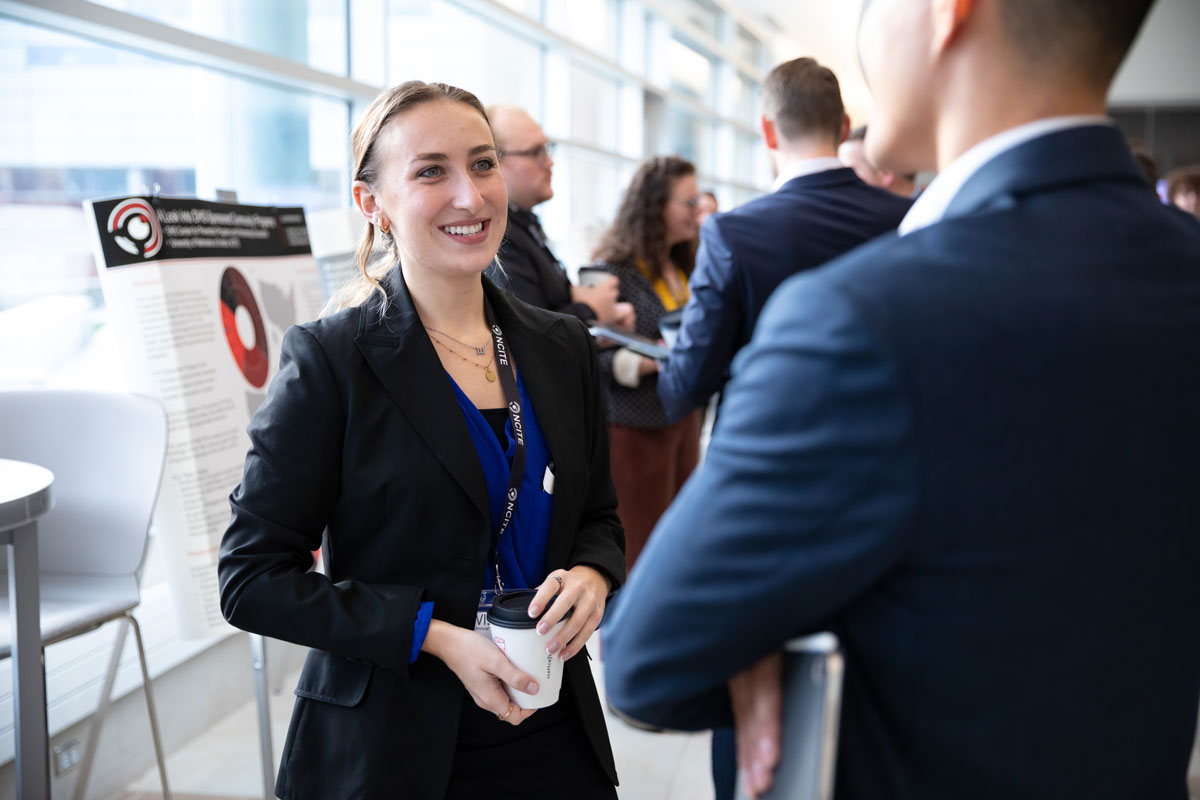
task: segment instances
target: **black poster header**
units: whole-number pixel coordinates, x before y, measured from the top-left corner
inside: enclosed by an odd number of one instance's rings
[[[303,208],[241,205],[182,198],[129,196],[113,199],[90,201],[107,269],[156,261],[195,258],[262,257],[312,254]]]

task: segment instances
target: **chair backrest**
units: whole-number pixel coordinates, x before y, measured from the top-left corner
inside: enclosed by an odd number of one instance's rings
[[[826,632],[791,640],[784,645],[783,690],[783,712],[780,761],[774,775],[772,789],[762,796],[763,800],[832,800],[840,722],[844,663],[839,641],[832,633]],[[737,800],[746,800],[739,773]]]
[[[46,467],[54,473],[54,508],[37,522],[40,571],[113,576],[134,574],[140,568],[146,549],[149,526],[162,475],[167,441],[167,420],[161,405],[151,398],[126,394],[74,391],[0,391],[0,458],[28,461]]]

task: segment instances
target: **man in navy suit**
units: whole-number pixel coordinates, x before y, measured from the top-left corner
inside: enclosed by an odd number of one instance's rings
[[[850,126],[835,73],[810,58],[798,58],[773,68],[763,84],[762,135],[778,174],[773,192],[725,214],[716,214],[702,227],[695,269],[688,283],[691,293],[674,347],[656,385],[668,418],[676,421],[706,403],[724,385],[733,356],[748,342],[764,304],[781,282],[799,271],[814,268],[885,232],[895,229],[912,202],[866,184],[837,159],[837,147],[846,137]]]
[[[780,286],[765,309],[751,344],[739,354],[707,459],[661,521],[609,621],[604,645],[609,702],[629,718],[687,730],[739,721],[738,759],[749,789],[762,792],[778,759],[779,645],[797,634],[828,628],[840,636],[847,658],[835,792],[847,798],[1184,798],[1200,684],[1200,222],[1156,202],[1119,133],[1103,116],[1108,85],[1148,12],[1149,0],[867,0],[858,35],[859,58],[877,105],[867,140],[870,160],[893,171],[940,170],[898,231]]]

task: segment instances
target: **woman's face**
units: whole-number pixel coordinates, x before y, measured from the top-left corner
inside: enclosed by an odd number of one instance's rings
[[[451,101],[428,102],[400,114],[382,130],[376,144],[381,162],[380,176],[373,188],[357,182],[355,188],[364,214],[376,224],[385,223],[391,228],[405,270],[413,268],[462,274],[479,273],[492,262],[503,237],[507,220],[507,192],[498,165],[498,156],[489,127],[477,110],[463,103]]]
[[[698,216],[697,212],[698,188],[696,178],[690,174],[674,179],[671,186],[664,214],[666,242],[668,247],[697,238],[698,233]]]

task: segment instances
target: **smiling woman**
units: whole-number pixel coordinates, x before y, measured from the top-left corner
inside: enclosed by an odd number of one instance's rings
[[[249,429],[252,443],[219,560],[222,612],[242,629],[310,646],[275,790],[281,798],[531,796],[549,786],[567,786],[576,798],[615,798],[616,773],[601,710],[586,659],[575,659],[599,623],[609,594],[624,580],[624,539],[610,475],[606,421],[595,345],[582,323],[528,306],[482,277],[504,237],[508,199],[488,118],[474,95],[446,85],[409,82],[377,97],[354,133],[354,199],[369,223],[357,255],[362,276],[333,301],[321,320],[291,329],[284,341],[280,370]],[[548,657],[565,661],[561,700],[534,712],[538,681],[512,664],[478,621],[497,591],[536,589],[529,607]],[[311,555],[328,529],[327,577],[309,572]],[[376,235],[382,236],[386,257],[369,262]]]

